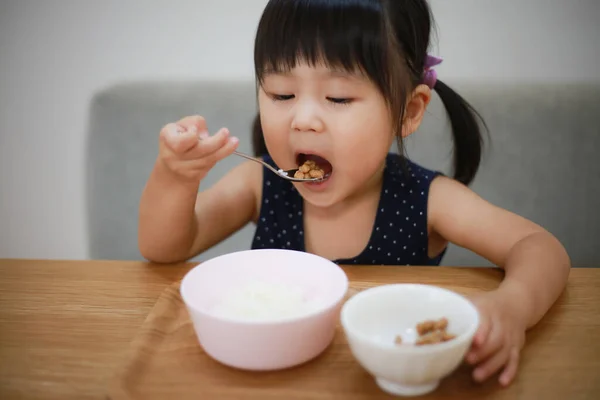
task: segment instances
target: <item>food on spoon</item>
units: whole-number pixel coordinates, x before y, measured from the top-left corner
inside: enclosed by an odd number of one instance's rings
[[[309,160],[307,160],[304,164],[299,167],[299,171],[300,171],[303,173],[308,173],[314,165],[315,165],[313,161]]]
[[[323,178],[325,174],[324,170],[319,167],[313,160],[306,160],[299,168],[294,175],[294,178],[301,179],[310,179],[319,178],[317,179]]]
[[[448,321],[445,317],[438,320],[428,320],[421,322],[416,325],[416,330],[419,336],[415,343],[418,346],[435,344],[445,342],[456,338],[456,335],[447,332]],[[402,344],[402,338],[398,335],[395,339],[395,344]]]
[[[312,178],[323,178],[324,176],[324,171],[320,169],[314,169],[310,171],[309,172],[309,176]]]

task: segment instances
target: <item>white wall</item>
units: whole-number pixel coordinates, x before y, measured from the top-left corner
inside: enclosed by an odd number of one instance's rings
[[[88,103],[94,91],[121,80],[156,78],[213,78],[250,79],[252,75],[252,45],[255,26],[266,0],[169,0],[88,1],[68,0],[43,1],[27,0],[1,0],[0,5],[0,257],[55,258],[87,258],[86,233],[83,197],[83,148]],[[593,0],[432,0],[432,6],[440,29],[437,50],[446,60],[437,70],[444,79],[545,80],[600,80],[600,31],[596,20],[600,14],[600,2]]]

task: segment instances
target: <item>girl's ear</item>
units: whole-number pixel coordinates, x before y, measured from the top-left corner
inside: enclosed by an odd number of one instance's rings
[[[406,138],[417,130],[420,125],[427,107],[431,99],[431,89],[426,85],[420,83],[414,90],[405,107],[405,113],[402,128],[402,137]]]

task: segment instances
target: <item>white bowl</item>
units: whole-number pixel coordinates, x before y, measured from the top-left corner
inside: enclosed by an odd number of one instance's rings
[[[386,392],[394,395],[413,396],[426,394],[436,389],[441,379],[453,372],[460,364],[469,348],[479,324],[479,315],[475,306],[464,297],[449,290],[433,286],[414,284],[390,284],[376,287],[362,291],[347,301],[342,308],[341,322],[352,353],[357,360],[370,374],[374,376],[379,387]],[[417,346],[413,344],[418,335],[415,328],[419,322],[446,317],[449,321],[447,332],[457,335],[453,340],[437,344]],[[403,344],[395,344],[396,335],[401,335]]]
[[[199,343],[209,356],[228,366],[251,370],[272,370],[290,367],[303,363],[319,355],[332,342],[338,322],[343,299],[348,287],[348,280],[343,270],[333,262],[309,253],[287,250],[264,249],[235,252],[214,258],[200,264],[187,273],[181,284],[181,295],[191,318]],[[243,296],[244,292],[253,293],[253,297]],[[301,309],[295,308],[297,304],[304,305]],[[277,300],[264,302],[265,296],[270,300]]]

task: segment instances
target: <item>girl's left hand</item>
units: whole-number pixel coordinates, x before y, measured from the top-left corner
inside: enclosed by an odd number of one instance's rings
[[[518,299],[512,298],[507,298],[507,294],[497,290],[471,297],[471,299],[480,312],[480,325],[474,337],[472,346],[466,357],[466,361],[476,366],[473,372],[473,378],[480,383],[502,369],[499,381],[503,386],[509,385],[515,377],[518,369],[520,352],[525,342],[526,324],[522,315],[522,311],[518,309]]]

